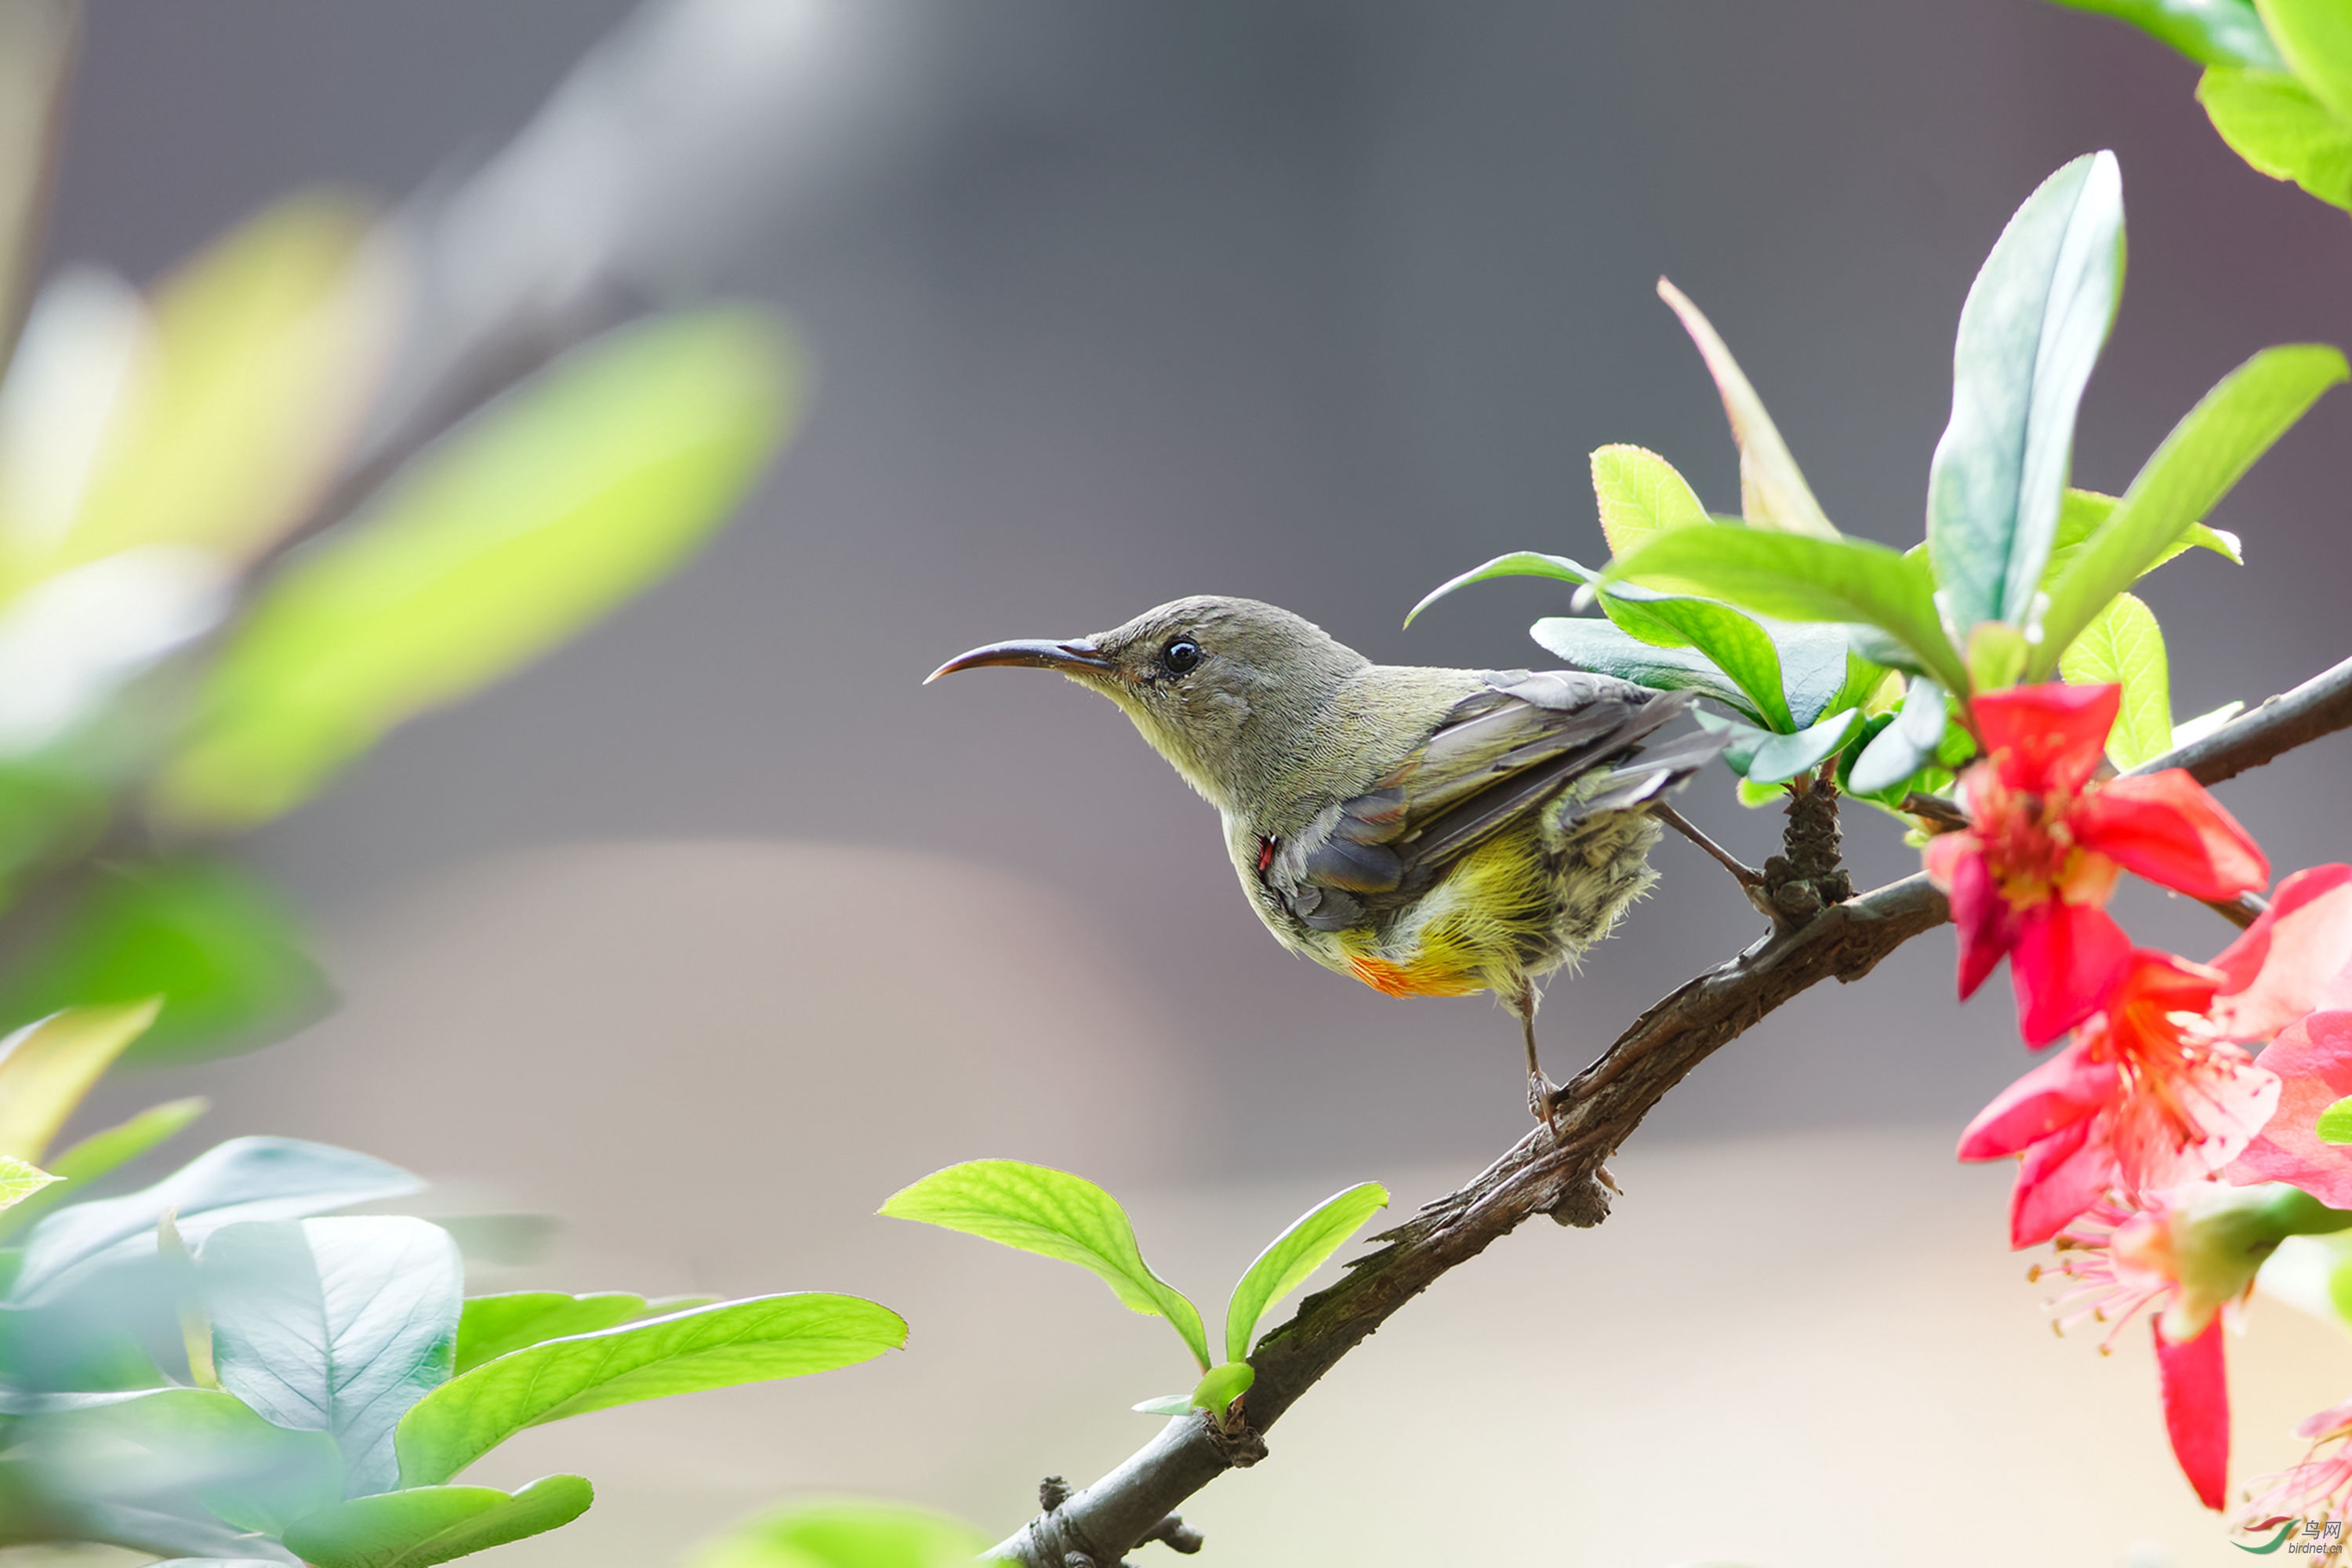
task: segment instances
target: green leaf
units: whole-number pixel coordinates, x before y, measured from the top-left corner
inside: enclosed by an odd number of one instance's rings
[[[1786,782],[1819,765],[1843,747],[1857,730],[1863,719],[1858,710],[1848,709],[1794,734],[1776,735],[1757,748],[1748,764],[1747,781],[1759,785]]]
[[[1201,1320],[1191,1300],[1154,1273],[1144,1260],[1127,1214],[1108,1193],[1085,1179],[1052,1168],[1008,1160],[980,1160],[948,1167],[893,1194],[878,1211],[887,1215],[934,1225],[1081,1266],[1105,1280],[1123,1305],[1141,1314],[1164,1316],[1175,1327],[1204,1371],[1212,1364]]]
[[[2320,1113],[2314,1129],[2321,1142],[2338,1145],[2352,1144],[2352,1096],[2331,1104]]]
[[[1790,451],[1758,396],[1726,345],[1696,305],[1663,277],[1658,283],[1658,294],[1674,310],[1699,350],[1717,386],[1740,456],[1742,512],[1751,527],[1828,540],[1839,538],[1838,531],[1822,510]]]
[[[2041,584],[2066,485],[2078,404],[2116,315],[2126,262],[2120,172],[2112,153],[2077,157],[2049,177],[2014,214],[1976,277],[1961,312],[1955,352],[1952,412],[1930,463],[1927,534],[1946,618],[1959,637],[1989,619],[2022,625]]]
[[[1254,1385],[1256,1371],[1244,1361],[1234,1360],[1210,1369],[1200,1380],[1188,1401],[1189,1407],[1208,1411],[1222,1418],[1233,1404]]]
[[[2107,521],[2119,499],[2098,492],[2070,489],[2064,496],[2051,558],[2044,571],[2043,586],[2046,591],[2072,563],[2093,534]],[[2237,535],[2196,521],[2151,563],[2149,572],[2193,548],[2204,548],[2237,565],[2243,565],[2242,543]]]
[[[1979,693],[2005,689],[2019,683],[2032,652],[2023,633],[2009,623],[2000,621],[1978,622],[1968,636],[1964,656],[1972,691]]]
[[[2251,65],[2276,70],[2284,65],[2251,0],[2055,0],[2059,5],[2114,16],[2130,24],[2194,60],[2206,65]]]
[[[395,1215],[236,1224],[217,1229],[204,1245],[196,1273],[201,1297],[212,1322],[214,1353],[220,1384],[279,1427],[328,1432],[344,1456],[348,1489],[353,1496],[388,1490],[399,1479],[393,1433],[403,1414],[428,1391],[450,1380],[462,1289],[462,1263],[448,1234],[423,1220]]]
[[[1591,470],[1601,522],[1612,554],[1623,554],[1657,532],[1707,522],[1706,509],[1683,477],[1664,458],[1637,446],[1619,444],[1601,447],[1591,454]]]
[[[2175,724],[2173,728],[2173,742],[2176,749],[2189,745],[2203,739],[2219,731],[2235,718],[2245,707],[2243,700],[2232,700],[2205,713]]]
[[[11,1208],[60,1179],[54,1174],[44,1171],[25,1161],[0,1154],[0,1211]]]
[[[129,1045],[154,1021],[161,1003],[152,998],[128,1004],[70,1008],[24,1026],[0,1043],[0,1153],[37,1162],[85,1096]]]
[[[171,763],[160,784],[158,808],[173,821],[212,827],[245,826],[288,810],[398,722],[454,701],[530,661],[677,566],[736,507],[791,420],[794,401],[793,356],[764,313],[732,308],[677,314],[621,329],[573,352],[429,449],[393,479],[363,516],[307,552],[268,586],[212,672],[188,746]]]
[[[1770,727],[1783,732],[1795,729],[1784,694],[1780,654],[1774,639],[1758,621],[1740,611],[1713,600],[1653,593],[1640,588],[1621,588],[1599,596],[1609,617],[1633,636],[1664,646],[1692,647],[1735,682]]]
[[[270,1043],[319,1016],[330,991],[324,976],[306,951],[306,940],[278,896],[257,880],[228,862],[185,859],[101,872],[52,938],[21,964],[0,997],[0,1016],[21,1020],[76,1005],[163,998],[162,1014],[123,1059],[142,1066],[185,1063]]]
[[[2116,684],[2122,686],[2121,708],[2105,750],[2118,770],[2128,770],[2171,750],[2174,744],[2169,706],[2168,663],[2162,633],[2153,614],[2135,595],[2118,595],[2068,648],[2061,663],[2061,674],[2070,685]]]
[[[1580,617],[1548,617],[1534,623],[1529,635],[1545,649],[1575,667],[1661,690],[1689,689],[1721,702],[1759,724],[1763,720],[1746,692],[1708,658],[1693,649],[1659,646],[1631,635],[1610,621]]]
[[[2340,0],[2255,0],[2259,16],[2287,67],[2341,121],[2352,123],[2352,10]]]
[[[47,1167],[58,1182],[0,1216],[0,1238],[16,1232],[88,1183],[142,1155],[185,1129],[209,1109],[209,1101],[200,1097],[192,1097],[154,1106],[124,1122],[85,1138],[49,1160]]]
[[[1775,738],[1775,732],[1735,720],[1728,721],[1700,710],[1693,716],[1703,729],[1727,738],[1720,758],[1728,769],[1743,781],[1759,750]]]
[[[1466,585],[1504,577],[1534,576],[1582,584],[1593,581],[1598,575],[1567,557],[1522,551],[1507,553],[1443,584],[1414,605],[1402,624],[1408,628],[1416,617],[1436,601]]]
[[[1228,1304],[1224,1328],[1225,1354],[1229,1363],[1239,1363],[1248,1355],[1257,1325],[1267,1309],[1297,1289],[1355,1232],[1391,1200],[1388,1191],[1381,1184],[1367,1182],[1337,1193],[1297,1219],[1261,1252],[1236,1285]]]
[[[244,1531],[274,1535],[292,1521],[341,1498],[343,1477],[338,1451],[325,1434],[278,1428],[232,1394],[216,1389],[170,1387],[110,1394],[51,1396],[43,1414],[27,1417],[16,1432],[72,1493],[97,1494],[156,1508],[192,1494],[218,1517]]]
[[[574,1295],[548,1291],[526,1291],[474,1297],[464,1301],[456,1350],[456,1369],[460,1374],[499,1356],[545,1341],[613,1327],[645,1316],[648,1304],[645,1297],[620,1291]]]
[[[1193,1409],[1192,1395],[1188,1393],[1153,1397],[1135,1404],[1129,1408],[1136,1413],[1171,1417],[1183,1415]]]
[[[1818,539],[1720,526],[1661,534],[1605,570],[1603,583],[1630,582],[1658,590],[1718,598],[1769,616],[1801,622],[1856,622],[1884,629],[1951,689],[1965,687],[1958,658],[1942,632],[1933,598],[1934,580],[1925,556],[1908,557],[1867,541]]]
[[[1904,783],[1923,768],[1932,765],[1948,723],[1945,692],[1931,680],[1914,677],[1895,719],[1869,742],[1853,763],[1847,784],[1849,794],[1867,795],[1882,794]]]
[[[484,1363],[425,1394],[400,1421],[395,1438],[404,1488],[447,1482],[487,1452],[529,1426],[638,1401],[828,1371],[865,1362],[905,1343],[906,1325],[898,1315],[868,1300],[840,1295],[805,1291],[730,1301],[529,1346]]]
[[[555,1475],[541,1479],[512,1493],[474,1486],[433,1486],[359,1497],[303,1517],[286,1529],[285,1544],[313,1568],[424,1568],[559,1528],[585,1513],[594,1496],[589,1481],[575,1475]]]
[[[21,1264],[7,1298],[14,1304],[36,1304],[62,1293],[73,1281],[116,1260],[154,1252],[157,1221],[165,1211],[175,1211],[177,1229],[191,1245],[231,1222],[295,1218],[414,1192],[420,1184],[411,1173],[373,1158],[324,1145],[281,1138],[246,1137],[221,1143],[152,1186],[117,1197],[72,1204],[45,1217],[26,1237]]]
[[[2170,432],[2111,513],[2053,586],[2028,679],[2045,680],[2071,643],[2116,595],[2126,589],[2185,533],[2192,521],[2211,511],[2246,469],[2328,389],[2347,378],[2344,353],[2327,345],[2302,344],[2265,349],[2222,379]]]
[[[2352,125],[2336,117],[2307,87],[2290,74],[2273,70],[2216,67],[2204,72],[2195,93],[2221,139],[2257,172],[2277,180],[2291,180],[2321,201],[2352,211]]]
[[[693,1556],[689,1568],[964,1568],[989,1547],[989,1541],[958,1520],[939,1512],[894,1502],[846,1499],[797,1502],[751,1521]]]

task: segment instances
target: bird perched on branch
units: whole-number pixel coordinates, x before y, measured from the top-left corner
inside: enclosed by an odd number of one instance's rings
[[[1538,980],[1599,940],[1654,879],[1646,857],[1658,837],[1664,795],[1722,749],[1715,737],[1689,732],[1645,753],[1643,744],[1689,710],[1690,699],[1581,671],[1491,671],[1376,665],[1295,614],[1255,600],[1201,595],[1170,602],[1096,637],[992,643],[950,660],[927,679],[990,665],[1054,669],[1118,703],[1150,743],[1223,816],[1230,858],[1259,918],[1287,948],[1392,995],[1460,995],[1490,989],[1523,1026],[1531,1110],[1549,1121],[1556,1089],[1539,1068],[1534,1030]]]

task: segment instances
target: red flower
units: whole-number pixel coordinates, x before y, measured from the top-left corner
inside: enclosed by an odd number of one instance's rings
[[[2007,955],[2027,1044],[2045,1044],[2095,1012],[2130,952],[2129,940],[2104,909],[2119,870],[2127,869],[2192,897],[2222,900],[2261,888],[2270,876],[2264,855],[2222,806],[2182,769],[2091,783],[2120,703],[2120,687],[2043,685],[1979,694],[1970,705],[1986,756],[1969,769],[1961,783],[1972,821],[1969,829],[1931,840],[1924,857],[1931,877],[1948,895],[1959,936],[1958,990],[1965,1000]]]
[[[2322,1111],[2352,1093],[2352,1011],[2316,1012],[2289,1026],[2262,1056],[2261,1065],[2282,1079],[2282,1091],[2273,1114],[2224,1173],[2229,1180],[2243,1183],[2283,1181],[2302,1189],[2333,1208],[2352,1208],[2352,1146],[2322,1142],[2315,1126]]]

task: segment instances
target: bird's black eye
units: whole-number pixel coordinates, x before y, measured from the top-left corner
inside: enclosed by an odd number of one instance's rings
[[[1164,667],[1171,673],[1181,675],[1189,672],[1201,662],[1202,651],[1196,643],[1189,638],[1180,637],[1170,642],[1163,649],[1161,658]]]

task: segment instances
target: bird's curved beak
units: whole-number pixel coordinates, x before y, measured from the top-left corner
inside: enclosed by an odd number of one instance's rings
[[[926,678],[925,685],[947,674],[986,666],[1004,666],[1043,668],[1075,676],[1107,671],[1114,668],[1112,661],[1100,656],[1092,638],[1083,637],[1070,640],[1039,639],[1016,639],[982,646],[950,659]]]

